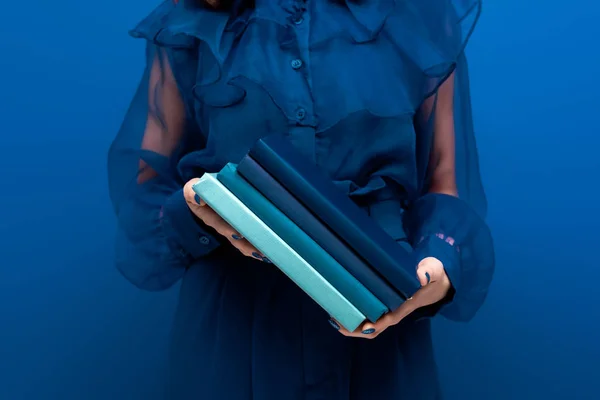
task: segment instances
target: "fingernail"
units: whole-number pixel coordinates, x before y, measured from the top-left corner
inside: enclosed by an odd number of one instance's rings
[[[255,252],[254,253],[253,251],[252,256],[260,260],[264,259],[263,258],[259,253]]]
[[[272,262],[267,258],[266,257],[262,257],[263,261],[266,263],[267,263],[271,264]]]
[[[370,328],[370,329],[363,330],[361,333],[365,335],[367,335],[371,334],[375,332],[375,329],[374,328]]]
[[[425,272],[425,275],[427,279],[427,283],[430,283],[431,279],[429,273],[427,272]]]
[[[232,234],[232,238],[235,240],[239,240],[243,239],[243,237],[239,235],[235,234]]]
[[[329,319],[329,322],[331,326],[337,330],[340,330],[340,326],[334,321],[335,320]]]
[[[201,200],[199,196],[196,194],[195,193],[194,199],[196,203],[200,205],[201,204]]]

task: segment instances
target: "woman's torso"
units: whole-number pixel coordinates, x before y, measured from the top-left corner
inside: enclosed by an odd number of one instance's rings
[[[297,148],[329,174],[342,190],[356,199],[381,196],[382,191],[401,192],[403,197],[412,198],[418,195],[424,175],[424,162],[418,155],[426,153],[428,138],[417,138],[413,122],[423,98],[427,78],[410,53],[410,43],[404,50],[397,31],[385,27],[389,18],[395,18],[394,1],[374,1],[358,2],[285,0],[259,1],[256,9],[235,18],[202,10],[186,11],[182,30],[201,39],[200,47],[176,49],[172,52],[173,69],[189,111],[194,117],[203,138],[203,149],[192,152],[178,164],[184,179],[193,177],[198,168],[216,172],[228,162],[238,162],[258,138],[272,134],[286,134]],[[169,34],[163,31],[156,36],[158,43]]]
[[[286,134],[299,150],[319,165],[341,189],[361,203],[396,240],[406,239],[401,220],[402,202],[417,196],[421,189],[428,138],[417,138],[413,121],[426,94],[427,78],[418,62],[418,45],[402,37],[403,9],[394,1],[345,1],[259,0],[256,9],[236,18],[199,9],[163,4],[165,17],[148,19],[137,28],[138,34],[152,37],[158,44],[170,47],[171,64],[185,102],[202,135],[202,146],[189,152],[178,164],[183,179],[193,178],[199,170],[216,172],[228,162],[238,162],[258,138],[271,134]],[[428,320],[408,322],[391,329],[374,341],[346,339],[330,327],[327,315],[272,265],[265,265],[222,248],[189,268],[183,282],[174,329],[169,391],[171,398],[273,399],[300,400],[316,399],[349,400],[405,398],[436,399],[439,395]],[[390,200],[398,203],[396,214],[377,215],[377,204]]]

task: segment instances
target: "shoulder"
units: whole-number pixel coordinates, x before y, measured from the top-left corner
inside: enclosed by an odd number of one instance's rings
[[[447,76],[456,65],[464,50],[479,20],[482,4],[481,0],[396,0],[393,9],[389,14],[382,28],[381,33],[386,39],[391,41],[429,77],[438,77]]]
[[[192,1],[164,0],[159,6],[154,9],[130,30],[130,35],[135,38],[142,38],[158,46],[174,48],[188,48],[195,47],[200,43],[205,43],[209,45],[216,43],[223,34],[230,18],[229,14],[225,12],[210,10]]]

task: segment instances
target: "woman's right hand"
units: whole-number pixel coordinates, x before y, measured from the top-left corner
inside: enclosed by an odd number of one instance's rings
[[[230,243],[244,255],[262,261],[270,263],[270,261],[265,257],[249,242],[243,237],[211,208],[193,191],[192,186],[200,180],[195,177],[186,183],[183,190],[186,202],[191,211],[205,224],[213,228],[218,233],[228,239]]]

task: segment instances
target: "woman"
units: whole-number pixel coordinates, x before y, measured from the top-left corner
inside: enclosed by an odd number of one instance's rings
[[[124,276],[143,290],[164,290],[183,278],[173,332],[168,389],[169,399],[329,399],[438,399],[440,394],[431,340],[430,318],[438,313],[455,320],[469,320],[485,299],[494,265],[490,235],[481,217],[485,211],[485,200],[479,176],[470,110],[467,72],[462,50],[478,17],[480,5],[478,0],[336,0],[178,1],[165,1],[133,30],[133,36],[146,39],[147,69],[109,156],[110,192],[120,226],[117,247],[117,263]],[[415,268],[423,288],[401,307],[374,324],[366,324],[354,332],[344,331],[274,266],[189,190],[202,173],[219,171],[227,162],[238,162],[258,138],[271,134],[284,134],[383,227],[400,245],[412,247],[422,261]]]

